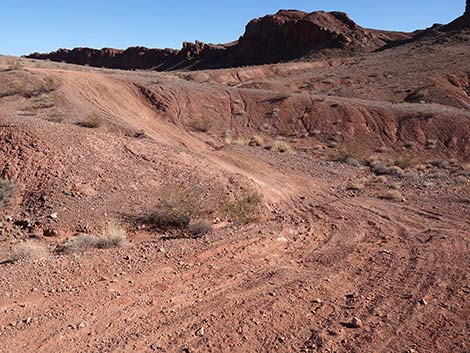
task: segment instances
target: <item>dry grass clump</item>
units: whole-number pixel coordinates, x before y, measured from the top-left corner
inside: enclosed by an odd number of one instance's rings
[[[20,70],[24,68],[24,66],[21,60],[20,59],[16,59],[10,63],[5,71],[11,71]]]
[[[359,165],[368,158],[368,154],[365,148],[357,144],[354,144],[344,144],[338,147],[337,151],[330,153],[330,158],[334,161],[346,163],[354,165]]]
[[[212,224],[204,220],[199,220],[197,221],[189,224],[187,228],[187,230],[188,234],[192,237],[200,237],[211,232],[212,232],[213,229]]]
[[[387,165],[384,161],[380,160],[373,160],[369,161],[369,166],[373,173],[377,175],[387,175],[396,176],[400,177],[404,175],[404,172],[400,167],[396,166],[391,166]]]
[[[57,89],[57,85],[54,80],[50,78],[46,78],[39,86],[31,88],[26,85],[25,82],[15,81],[4,91],[0,92],[0,98],[18,95],[28,98],[37,97],[51,92]]]
[[[265,141],[264,142],[264,137],[260,135],[255,135],[250,139],[249,144],[249,146],[257,146],[261,147],[263,146]]]
[[[278,108],[273,108],[269,115],[274,118],[277,118],[278,117],[280,113],[280,109]]]
[[[56,112],[46,117],[46,120],[53,123],[62,123],[66,118],[65,114],[64,114],[60,112]]]
[[[26,93],[27,91],[26,87],[19,82],[15,81],[17,82],[13,82],[6,90],[0,92],[0,98],[8,97],[18,95],[22,95]]]
[[[142,217],[139,217],[139,221],[147,225],[151,229],[155,229],[160,231],[173,233],[173,236],[183,236],[198,237],[212,232],[212,224],[206,220],[206,217],[212,217],[216,215],[222,219],[226,219],[236,224],[246,224],[258,220],[258,208],[262,200],[261,196],[254,192],[250,191],[241,191],[236,193],[232,196],[228,196],[222,190],[216,195],[208,194],[203,192],[202,186],[198,187],[175,182],[162,185],[159,201],[152,211]]]
[[[272,149],[274,151],[282,153],[288,152],[290,149],[290,147],[288,143],[284,141],[279,140],[275,140],[273,144]]]
[[[233,201],[226,201],[224,208],[226,214],[231,218],[234,223],[239,224],[246,224],[254,222],[258,219],[257,212],[259,207],[262,202],[262,196],[255,192],[251,192],[247,191],[241,193],[237,195]]]
[[[379,197],[386,200],[395,201],[404,201],[404,198],[402,194],[397,190],[390,190],[379,196]]]
[[[438,140],[436,139],[427,139],[425,144],[425,148],[428,149],[433,149],[437,146]]]
[[[49,256],[48,248],[38,242],[32,241],[28,241],[21,243],[12,246],[10,254],[10,261],[14,262],[27,260],[31,261],[35,261],[45,259]]]
[[[162,194],[159,202],[153,212],[146,217],[145,222],[158,229],[165,230],[173,228],[183,229],[188,227],[192,220],[198,215],[202,201],[200,191],[190,188],[178,183],[178,185],[165,185],[162,189]]]
[[[104,249],[128,245],[127,236],[126,231],[121,226],[114,222],[111,222],[102,226],[100,234],[96,235],[86,234],[80,234],[70,239],[57,248],[58,252],[68,254],[77,253],[81,253],[93,248]]]
[[[95,113],[91,113],[82,121],[78,122],[77,125],[87,128],[97,128],[103,125],[103,118],[99,116],[99,115]]]
[[[360,180],[357,180],[349,182],[347,186],[347,190],[354,191],[360,191],[364,189],[365,185],[364,186],[364,181]]]
[[[98,248],[109,248],[127,245],[128,244],[127,239],[127,234],[124,228],[117,223],[113,221],[106,224],[102,226],[100,235],[98,237],[99,239]]]
[[[402,169],[407,169],[415,167],[418,163],[414,158],[413,156],[409,155],[401,155],[403,156],[399,156],[394,159],[392,159],[389,163],[390,166],[394,166],[398,167]]]
[[[236,139],[232,140],[232,143],[236,145],[244,146],[248,145],[248,140],[242,137],[237,137]]]
[[[23,92],[23,95],[27,98],[35,97],[55,91],[58,87],[57,83],[51,78],[46,78],[42,84],[40,86],[29,91]]]
[[[0,179],[0,212],[5,208],[11,206],[15,198],[16,194],[16,185],[13,181],[4,179]]]
[[[212,120],[207,117],[201,116],[200,116],[193,120],[192,124],[192,128],[196,131],[203,132],[207,132],[211,129],[212,125]]]
[[[441,159],[437,160],[433,160],[428,162],[428,164],[437,168],[444,169],[448,169],[450,168],[450,164],[449,162],[445,160],[440,160]]]
[[[146,137],[146,134],[144,129],[139,129],[135,131],[134,136],[135,138],[142,139]]]

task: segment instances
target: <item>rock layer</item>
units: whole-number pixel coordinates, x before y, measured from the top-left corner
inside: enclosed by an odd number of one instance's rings
[[[342,56],[372,51],[395,41],[409,39],[413,35],[406,33],[363,29],[342,12],[318,12],[308,13],[292,10],[282,10],[277,13],[253,20],[247,25],[244,35],[237,41],[231,43],[217,45],[200,42],[184,42],[181,50],[167,49],[150,49],[142,47],[132,47],[125,50],[105,48],[100,50],[87,48],[63,49],[47,54],[34,53],[27,57],[36,59],[46,59],[54,61],[118,69],[153,69],[158,70],[222,68],[238,66],[275,63],[321,56]]]

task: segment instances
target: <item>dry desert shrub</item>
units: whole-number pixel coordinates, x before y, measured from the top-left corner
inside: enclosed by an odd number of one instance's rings
[[[262,202],[262,196],[256,192],[248,191],[238,193],[232,201],[226,200],[225,203],[224,210],[227,216],[231,218],[234,223],[239,224],[246,224],[254,222],[258,219],[257,215],[257,211]]]
[[[158,229],[165,230],[173,228],[187,228],[191,221],[198,215],[202,201],[200,191],[182,184],[168,184],[170,185],[165,185],[161,188],[162,192],[160,200],[154,210],[146,217],[146,223]]]
[[[398,167],[402,169],[407,169],[417,167],[418,163],[413,156],[409,155],[400,155],[402,156],[398,156],[390,161],[389,160],[389,165]]]
[[[428,162],[428,164],[437,168],[444,169],[448,169],[450,168],[450,164],[448,161],[444,160],[443,160],[437,159],[439,160],[433,160]]]
[[[190,223],[187,229],[188,234],[192,237],[199,237],[209,233],[212,232],[213,227],[210,223],[204,220],[199,220],[193,223]]]
[[[98,244],[98,248],[109,248],[121,246],[124,246],[128,244],[127,238],[127,234],[124,228],[114,221],[112,221],[102,226],[100,235],[98,236],[99,240]]]
[[[15,198],[16,194],[16,185],[13,181],[4,179],[0,179],[0,212],[5,208],[11,206]]]
[[[249,146],[257,146],[262,147],[264,144],[264,137],[260,135],[255,135],[250,139],[249,144]]]
[[[364,181],[360,180],[357,180],[349,182],[347,186],[347,190],[354,191],[360,191],[364,189],[365,185],[364,186]]]
[[[136,138],[141,139],[146,138],[146,134],[144,129],[139,129],[135,131],[134,136]]]
[[[57,251],[61,253],[70,254],[77,253],[81,253],[94,248],[99,249],[105,249],[123,246],[127,246],[128,244],[126,231],[119,225],[115,222],[111,222],[102,226],[101,231],[98,235],[86,234],[80,234],[68,240],[63,244],[58,247]]]
[[[290,149],[290,147],[288,143],[284,141],[279,140],[275,140],[273,144],[272,149],[274,151],[282,153],[288,152]]]
[[[4,91],[0,92],[0,98],[5,97],[20,95],[26,98],[37,97],[51,92],[57,89],[57,85],[54,80],[50,78],[46,78],[42,83],[35,87],[29,87],[25,82],[21,81],[16,81],[12,82],[8,88]]]
[[[207,117],[203,116],[198,116],[200,117],[195,118],[192,123],[192,128],[196,131],[203,132],[207,132],[211,129],[212,125],[212,120]]]
[[[15,81],[5,90],[0,92],[0,98],[13,96],[18,95],[23,95],[27,90],[25,86],[21,83],[17,81]]]
[[[7,70],[10,71],[20,70],[24,68],[24,66],[21,60],[19,59],[17,59],[9,65]]]
[[[233,144],[241,146],[245,146],[248,145],[249,141],[246,139],[242,137],[237,137],[236,139],[232,141]]]
[[[52,114],[48,116],[44,119],[52,123],[62,123],[66,118],[65,114],[64,114],[60,112],[57,112]]]
[[[14,262],[27,260],[31,261],[35,261],[39,260],[46,259],[49,255],[48,249],[43,245],[37,242],[31,241],[20,243],[12,246],[10,254],[10,261]]]
[[[103,118],[101,118],[98,114],[94,113],[91,113],[83,120],[76,124],[82,127],[89,128],[97,128],[103,125]]]
[[[390,166],[385,162],[381,160],[372,160],[368,162],[370,168],[374,174],[379,175],[385,175],[396,176],[400,177],[404,175],[404,170],[397,166]]]
[[[43,83],[42,83],[37,87],[29,91],[23,92],[23,95],[28,98],[35,97],[55,91],[58,87],[57,83],[51,78],[46,78]]]
[[[380,195],[380,198],[387,200],[394,201],[404,201],[404,198],[402,194],[397,190],[390,190]]]
[[[368,154],[365,148],[360,145],[351,143],[349,144],[345,144],[341,145],[338,149],[330,154],[330,158],[334,161],[346,163],[354,165],[360,164],[368,158]]]

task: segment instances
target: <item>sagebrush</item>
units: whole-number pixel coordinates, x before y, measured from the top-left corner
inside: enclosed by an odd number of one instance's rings
[[[5,179],[0,179],[0,212],[4,209],[12,205],[14,201],[16,194],[16,189],[17,191],[16,185],[13,181]]]

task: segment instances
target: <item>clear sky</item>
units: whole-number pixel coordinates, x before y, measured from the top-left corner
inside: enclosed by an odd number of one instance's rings
[[[211,43],[225,43],[236,39],[243,34],[245,25],[251,19],[273,13],[280,9],[296,9],[310,12],[318,10],[335,10],[347,12],[353,20],[364,27],[382,29],[410,31],[428,27],[435,23],[446,23],[463,14],[466,0],[267,0],[72,0],[0,0],[0,53],[11,55],[22,55],[37,51],[46,52],[62,48],[70,48],[80,46],[126,48],[130,46],[136,46],[180,48],[183,41],[199,40]]]

